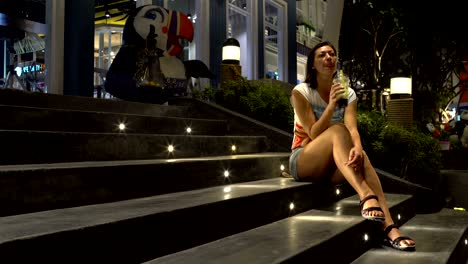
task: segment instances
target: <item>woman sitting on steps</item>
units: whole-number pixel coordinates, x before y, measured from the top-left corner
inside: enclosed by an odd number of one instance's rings
[[[314,47],[308,56],[305,82],[298,85],[292,91],[291,100],[294,110],[294,135],[289,165],[291,175],[298,181],[309,181],[314,182],[329,181],[335,185],[347,181],[356,191],[360,198],[361,215],[368,220],[381,221],[385,232],[384,244],[398,250],[410,251],[415,250],[415,243],[411,238],[402,236],[398,228],[393,221],[377,174],[362,148],[360,137],[357,127],[357,100],[355,92],[349,88],[346,92],[340,83],[333,84],[333,79],[336,74],[337,55],[335,47],[330,43],[325,41],[318,44]],[[348,104],[343,106],[338,105],[339,98],[344,94],[348,99]]]

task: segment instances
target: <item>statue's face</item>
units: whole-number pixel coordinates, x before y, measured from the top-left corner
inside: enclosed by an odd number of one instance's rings
[[[135,30],[140,37],[146,40],[153,27],[154,33],[154,37],[156,41],[156,46],[162,50],[166,50],[166,45],[168,37],[168,11],[162,7],[153,5],[144,6],[136,15],[133,24]]]
[[[460,114],[460,118],[463,120],[467,120],[468,122],[468,110],[462,110]]]
[[[433,132],[435,129],[434,125],[431,123],[427,123],[426,126],[430,132]]]

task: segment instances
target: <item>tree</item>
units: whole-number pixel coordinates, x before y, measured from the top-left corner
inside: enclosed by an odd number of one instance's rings
[[[413,96],[415,99],[415,120],[421,120],[425,122],[432,121],[441,122],[441,113],[440,109],[444,107],[455,93],[456,88],[459,86],[458,78],[459,74],[463,67],[462,61],[466,52],[466,42],[467,38],[464,27],[466,23],[463,19],[465,16],[461,13],[466,12],[466,3],[454,3],[451,5],[445,5],[413,7],[409,11],[410,13],[419,12],[420,18],[409,21],[409,33],[407,36],[407,42],[410,43],[409,48],[410,57],[408,62],[411,67],[411,72],[413,80]]]
[[[364,63],[367,69],[366,73],[361,72],[368,87],[375,88],[380,84],[380,89],[383,88],[381,81],[382,74],[386,67],[383,63],[385,58],[391,56],[395,58],[394,53],[398,51],[402,43],[401,39],[406,32],[404,26],[400,21],[404,17],[405,13],[394,2],[390,3],[387,1],[371,1],[367,0],[359,1],[351,1],[346,1],[343,18],[340,42],[340,47],[344,47],[340,50],[340,55],[344,61],[351,60],[357,68],[357,64]],[[397,54],[396,58],[400,58],[401,54]]]
[[[467,1],[451,1],[445,5],[416,4],[406,1],[346,0],[343,15],[340,39],[340,56],[344,63],[348,62],[347,69],[354,86],[358,80],[365,84],[364,87],[381,90],[385,87],[389,87],[390,78],[398,75],[412,77],[413,82],[414,114],[414,120],[420,120],[426,122],[439,112],[439,108],[448,101],[458,84],[453,82],[453,77],[461,71],[462,61],[467,49],[466,46],[468,35],[465,31],[466,19],[463,13],[467,10]]]

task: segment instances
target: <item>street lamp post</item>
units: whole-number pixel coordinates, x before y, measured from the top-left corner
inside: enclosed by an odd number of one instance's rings
[[[221,85],[226,81],[232,80],[236,80],[241,78],[240,52],[240,45],[238,41],[234,38],[228,38],[223,44],[222,54],[221,75]]]
[[[406,128],[411,128],[413,121],[413,99],[411,98],[412,88],[412,79],[407,77],[397,77],[391,79],[390,88],[390,99],[388,103],[387,112],[387,116],[390,123],[402,126]]]

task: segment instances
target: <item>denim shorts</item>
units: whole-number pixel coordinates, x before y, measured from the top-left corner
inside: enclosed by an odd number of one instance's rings
[[[293,149],[290,155],[289,160],[289,170],[290,174],[296,181],[300,181],[299,177],[297,175],[297,167],[296,169],[297,164],[297,160],[300,154],[303,147],[298,147],[294,149]]]

